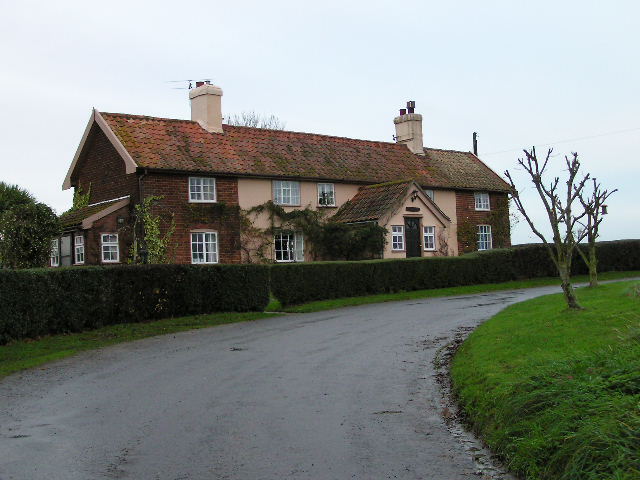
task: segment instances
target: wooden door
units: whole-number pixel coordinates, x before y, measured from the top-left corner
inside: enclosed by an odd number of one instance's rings
[[[420,229],[420,218],[406,217],[405,220],[406,244],[406,257],[420,257],[422,252]]]

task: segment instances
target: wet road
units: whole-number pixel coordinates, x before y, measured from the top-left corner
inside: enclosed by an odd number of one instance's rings
[[[559,289],[548,287],[536,289],[378,304],[309,314],[291,315],[148,339],[91,352],[38,369],[9,377],[0,382],[0,479],[83,479],[337,479],[476,479],[474,462],[460,442],[449,433],[441,416],[442,397],[435,380],[433,360],[438,348],[452,339],[456,329],[477,325],[507,305]]]

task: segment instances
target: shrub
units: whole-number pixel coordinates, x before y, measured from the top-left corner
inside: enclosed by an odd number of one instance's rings
[[[139,322],[167,317],[227,311],[263,311],[269,300],[269,274],[267,266],[238,265],[196,266],[192,265],[146,265],[142,266],[123,266],[20,270],[22,271],[0,270],[0,344],[10,340],[47,334],[79,331],[123,322]]]
[[[411,290],[439,288],[484,283],[498,283],[512,280],[551,276],[557,276],[557,271],[544,246],[540,244],[534,244],[474,253],[456,257],[439,257],[349,262],[328,262],[281,264],[273,266],[271,272],[271,290],[284,306],[317,300]],[[598,243],[599,271],[626,270],[640,270],[640,240],[623,240],[612,242],[602,242]],[[573,264],[574,275],[587,273],[587,267],[581,259],[576,258]]]

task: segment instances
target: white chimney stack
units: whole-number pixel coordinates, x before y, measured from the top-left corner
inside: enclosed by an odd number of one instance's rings
[[[422,124],[422,115],[414,113],[415,105],[415,101],[408,101],[406,109],[400,109],[400,115],[394,118],[394,122],[396,130],[396,142],[406,144],[410,151],[415,154],[424,155]]]
[[[221,98],[223,94],[221,88],[211,85],[207,82],[196,82],[196,88],[190,90],[189,95],[191,106],[191,120],[196,121],[206,130],[213,133],[223,133],[222,123]]]

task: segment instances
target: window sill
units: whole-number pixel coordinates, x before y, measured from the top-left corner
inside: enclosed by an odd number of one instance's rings
[[[339,208],[335,205],[322,205],[318,204],[317,207],[320,208]]]
[[[217,200],[195,200],[189,199],[189,203],[218,203]]]
[[[491,209],[489,208],[475,208],[475,211],[491,211]]]

